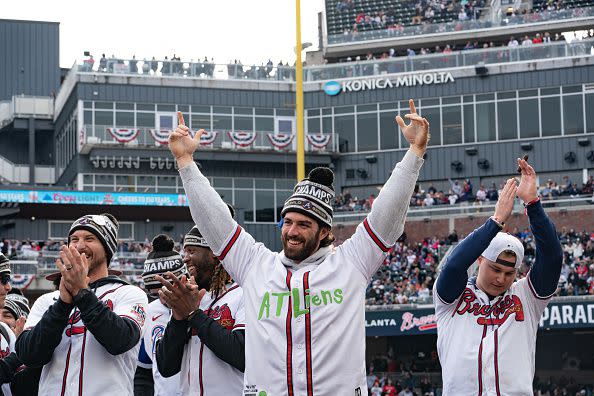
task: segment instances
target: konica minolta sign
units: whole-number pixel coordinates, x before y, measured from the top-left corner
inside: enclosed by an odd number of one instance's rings
[[[402,75],[389,78],[383,77],[363,79],[356,79],[340,81],[340,82],[332,80],[327,82],[323,85],[323,89],[326,94],[333,96],[343,92],[348,93],[369,90],[392,88],[449,83],[454,82],[454,78],[450,72],[434,72],[432,73],[423,73]]]

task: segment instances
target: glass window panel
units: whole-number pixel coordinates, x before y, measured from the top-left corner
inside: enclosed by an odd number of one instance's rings
[[[113,112],[111,111],[95,111],[95,125],[102,125],[111,126],[114,124],[113,119]]]
[[[320,117],[309,117],[307,120],[307,133],[312,134],[321,132],[321,124],[320,126],[321,121]]]
[[[512,101],[501,101],[497,103],[498,119],[498,140],[504,140],[517,139],[517,115],[516,100]]]
[[[518,91],[518,95],[520,98],[525,97],[531,97],[538,96],[538,90],[536,89],[532,89],[528,90],[522,90]]]
[[[215,189],[223,201],[228,202],[232,202],[232,198],[233,194],[232,189],[228,188],[225,188],[215,187]]]
[[[354,111],[354,106],[343,106],[339,107],[335,107],[334,110],[334,114],[338,114],[353,113]]]
[[[400,131],[399,131],[395,122],[395,113],[391,112],[379,112],[380,120],[380,142],[381,144],[380,149],[393,149],[398,148]]]
[[[234,114],[252,115],[253,113],[253,108],[245,107],[234,107]]]
[[[475,132],[474,123],[474,110],[473,105],[463,105],[463,117],[464,121],[463,125],[464,137],[464,142],[468,143],[469,142],[475,142],[475,137],[474,130]]]
[[[528,138],[539,137],[539,122],[538,103],[538,99],[528,99],[526,100],[520,100],[519,103],[520,127],[520,138]]]
[[[320,109],[309,109],[306,111],[306,115],[309,117],[315,116],[319,116],[320,114]]]
[[[132,112],[116,112],[116,126],[119,127],[126,126],[133,127],[134,125],[134,113]]]
[[[586,132],[589,133],[594,133],[594,111],[591,111],[591,109],[594,109],[594,94],[587,94],[589,95],[585,95],[586,105],[586,109],[589,109],[589,111],[586,111]]]
[[[85,101],[83,102],[84,108],[92,108],[92,102],[90,101]]]
[[[157,104],[157,110],[160,111],[165,111],[176,112],[175,105]]]
[[[473,99],[473,95],[466,95],[464,96],[463,97],[463,102],[472,102],[474,98]]]
[[[564,134],[567,135],[584,133],[583,118],[583,107],[582,94],[578,95],[563,96],[563,104]]]
[[[93,184],[93,175],[85,174],[83,176],[83,184],[85,185],[89,185]]]
[[[550,136],[556,136],[561,135],[560,103],[559,97],[551,97],[547,98],[541,98],[541,115],[542,135],[543,137]]]
[[[322,111],[322,115],[331,115],[333,114],[332,109],[333,108],[323,108]]]
[[[157,179],[157,183],[159,187],[172,187],[176,185],[176,178],[172,176],[158,176]]]
[[[441,144],[441,130],[440,107],[433,107],[431,108],[422,108],[420,113],[423,117],[427,119],[433,132],[431,135],[431,138],[429,142],[429,145],[433,146]]]
[[[276,179],[275,182],[277,191],[278,190],[293,190],[295,185],[295,181],[291,179]]]
[[[116,191],[125,191],[134,192],[135,190],[134,184],[135,184],[134,176],[130,175],[116,175]]]
[[[227,114],[231,114],[232,110],[233,109],[229,106],[213,106],[213,113]]]
[[[409,100],[399,101],[400,111],[404,113],[408,113],[409,111]],[[418,103],[415,104],[418,105]]]
[[[377,105],[375,104],[368,104],[364,105],[358,105],[357,107],[357,111],[360,112],[377,111]]]
[[[274,109],[262,108],[255,108],[255,114],[258,115],[274,115]]]
[[[228,130],[230,131],[232,127],[232,120],[231,116],[215,115],[213,115],[213,127],[212,125],[213,130],[225,131]]]
[[[155,127],[155,117],[154,113],[136,113],[136,125],[139,127]]]
[[[540,94],[543,95],[554,95],[559,94],[560,88],[561,87],[556,87],[554,88],[541,88],[540,90]]]
[[[140,186],[154,186],[155,184],[155,176],[148,176],[138,175],[137,178],[137,185]]]
[[[442,98],[442,104],[455,104],[460,103],[461,99],[461,97],[460,96],[456,96],[454,97],[450,97]]]
[[[275,218],[274,211],[275,213],[274,202],[274,191],[260,191],[256,190],[256,222],[274,222]]]
[[[347,116],[336,116],[334,121],[335,123],[335,133],[339,135],[339,148],[340,152],[354,152],[356,148],[355,147],[355,134],[354,115],[349,115]]]
[[[379,106],[380,110],[391,110],[396,111],[398,108],[398,103],[396,102],[389,102],[387,103],[380,103]]]
[[[284,205],[284,202],[292,195],[292,191],[282,191],[276,190],[276,222],[279,222],[281,218],[281,212]]]
[[[322,117],[322,132],[327,134],[331,134],[332,132],[332,118],[330,117]]]
[[[442,127],[443,135],[443,144],[457,144],[462,143],[462,125],[461,106],[442,106],[443,129]]]
[[[95,184],[100,185],[106,185],[113,186],[114,180],[114,175],[98,174],[96,175],[95,176]]]
[[[112,102],[95,102],[95,109],[113,109],[114,103]]]
[[[357,128],[358,138],[357,142],[358,146],[358,151],[365,151],[376,150],[378,149],[377,134],[377,113],[366,113],[362,114],[357,114]]]
[[[190,106],[188,105],[177,105],[177,111],[180,111],[184,113],[189,113],[190,111]]]
[[[253,189],[253,179],[249,178],[236,178],[234,181],[234,187],[237,188],[246,188]]]
[[[117,102],[116,105],[116,109],[123,110],[134,110],[134,103],[125,103]]]
[[[203,129],[207,130],[211,130],[210,117],[210,115],[198,114],[192,114],[191,120],[191,124],[190,128],[194,130]]]
[[[93,119],[92,118],[93,112],[90,110],[85,110],[83,114],[84,116],[84,123],[89,125],[93,123]]]
[[[268,117],[257,117],[255,118],[256,126],[256,130],[259,131],[273,131],[274,129],[274,118]]]
[[[204,113],[209,114],[210,112],[210,106],[204,106],[196,105],[192,105],[191,107],[191,111],[194,113]]]
[[[258,189],[274,189],[274,180],[272,179],[266,179],[259,178],[255,179],[255,188]]]
[[[114,190],[113,186],[111,185],[96,185],[93,190],[93,191],[106,192],[113,192]]]
[[[214,177],[212,182],[214,187],[219,187],[232,188],[232,184],[233,182],[232,178],[228,178]]]
[[[484,141],[494,141],[496,137],[495,128],[495,106],[493,102],[489,103],[484,103],[476,104],[476,113],[477,118],[476,122],[477,128],[477,138],[479,142]]]
[[[154,111],[155,109],[155,105],[153,104],[147,104],[138,103],[136,104],[136,108],[137,110]]]
[[[242,209],[244,210],[244,221],[254,221],[253,202],[253,190],[235,190],[234,195],[235,200],[233,204],[237,210]]]
[[[479,94],[481,95],[476,95],[476,101],[485,101],[494,100],[494,94]]]
[[[253,131],[253,117],[239,116],[234,116],[234,128],[235,130],[246,131]]]
[[[516,91],[512,91],[508,92],[501,92],[497,94],[499,100],[500,99],[509,99],[516,98]]]
[[[426,107],[424,106],[438,106],[439,104],[439,99],[422,99],[420,102],[420,106]]]
[[[580,85],[576,85],[572,86],[564,86],[562,87],[563,93],[569,93],[582,92],[582,86]]]
[[[293,116],[295,115],[295,111],[292,109],[276,109],[276,116]]]

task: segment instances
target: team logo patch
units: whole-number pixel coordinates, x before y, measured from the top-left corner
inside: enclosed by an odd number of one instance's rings
[[[146,318],[145,308],[141,305],[143,304],[136,303],[132,308],[130,312],[131,313],[131,317],[135,320],[141,325],[139,326],[143,326]]]
[[[231,311],[227,304],[209,309],[204,313],[216,321],[222,326],[229,330],[232,330],[236,320],[232,316]]]
[[[309,210],[312,208],[312,204],[310,202],[304,201],[302,205],[304,209]]]
[[[153,328],[151,333],[152,345],[152,355],[154,356],[156,353],[156,347],[157,341],[158,341],[162,338],[164,334],[165,328],[163,325],[158,325]]]

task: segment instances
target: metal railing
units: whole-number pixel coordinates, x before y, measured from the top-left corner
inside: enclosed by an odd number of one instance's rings
[[[153,137],[154,128],[136,128],[128,126],[121,126],[117,129],[138,130],[135,138],[128,142],[120,142],[107,130],[113,126],[87,124],[85,126],[85,135],[83,145],[122,145],[128,147],[142,146],[159,147],[163,145]],[[241,150],[258,151],[256,150],[277,151],[296,151],[296,139],[294,136],[291,143],[284,147],[278,147],[273,144],[269,134],[275,135],[275,132],[269,131],[256,131],[254,141],[248,145],[244,146],[234,143],[228,131],[211,131],[216,132],[216,136],[211,143],[203,145],[202,147],[212,149]],[[322,153],[339,151],[339,134],[333,134],[325,147],[318,148],[312,145],[306,137],[305,142],[305,150],[309,152],[317,152]]]
[[[469,32],[490,29],[498,29],[511,26],[566,20],[594,17],[594,7],[581,7],[576,8],[560,10],[536,12],[531,14],[515,15],[507,17],[502,17],[499,22],[490,20],[476,20],[476,19],[461,21],[458,20],[444,23],[432,23],[415,25],[403,26],[397,29],[386,29],[370,30],[356,33],[328,35],[328,45],[338,45],[348,43],[352,43],[370,40],[391,39],[414,36],[450,33]]]

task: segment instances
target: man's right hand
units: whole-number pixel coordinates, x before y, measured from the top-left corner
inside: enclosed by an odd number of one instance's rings
[[[496,218],[499,223],[505,223],[511,215],[517,190],[516,180],[513,178],[508,179],[499,196],[495,209],[494,217]]]
[[[176,159],[179,169],[193,162],[193,154],[200,144],[200,137],[204,131],[202,129],[196,132],[194,138],[191,137],[189,128],[185,126],[185,122],[182,113],[178,111],[178,127],[169,135],[169,146],[170,150]]]
[[[73,300],[72,296],[66,287],[65,282],[63,277],[62,276],[60,280],[59,291],[59,296],[62,301],[67,304],[73,304]]]

